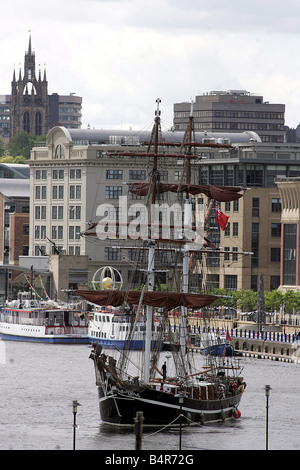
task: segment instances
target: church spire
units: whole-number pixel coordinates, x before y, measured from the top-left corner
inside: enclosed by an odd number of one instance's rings
[[[31,38],[31,30],[29,30],[29,44],[28,51],[28,55],[31,55],[32,51]]]

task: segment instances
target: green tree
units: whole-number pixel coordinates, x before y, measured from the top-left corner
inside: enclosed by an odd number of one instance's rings
[[[20,155],[20,156],[15,157],[13,161],[13,163],[18,164],[26,164],[27,162],[26,158]]]
[[[4,155],[6,150],[6,146],[4,141],[1,138],[0,141],[0,157]]]
[[[14,158],[11,156],[4,156],[0,157],[0,162],[3,163],[12,163],[14,162]]]
[[[283,302],[283,294],[281,291],[277,290],[272,290],[274,291],[265,291],[265,303],[266,311],[270,312],[279,311],[281,306]]]
[[[30,134],[25,131],[20,131],[13,137],[8,145],[8,151],[13,157],[22,156],[26,159],[30,159],[30,152],[36,143],[36,142],[40,142],[45,140],[47,136],[35,136],[34,134]]]
[[[250,289],[246,289],[238,291],[237,292],[238,297],[237,301],[239,308],[243,311],[253,311],[257,309],[258,292]]]

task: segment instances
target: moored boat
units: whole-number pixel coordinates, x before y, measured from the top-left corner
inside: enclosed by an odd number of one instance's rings
[[[38,342],[72,344],[77,343],[88,343],[87,330],[88,326],[87,321],[83,312],[66,305],[62,306],[50,300],[43,301],[36,298],[36,294],[29,292],[20,292],[17,299],[9,302],[1,309],[0,316],[0,335],[3,340],[22,341]]]

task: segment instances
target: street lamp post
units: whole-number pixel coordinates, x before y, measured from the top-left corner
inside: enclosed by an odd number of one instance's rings
[[[271,388],[270,385],[265,385],[266,404],[266,450],[268,450],[268,418],[269,400],[270,392]]]
[[[73,405],[72,403],[73,409],[73,414],[74,418],[73,425],[73,450],[75,450],[75,446],[76,430],[76,423],[77,407],[80,406],[81,406],[80,403],[77,402],[77,400],[73,400]]]
[[[183,400],[183,396],[181,395],[179,396],[180,412],[180,433],[179,446],[179,450],[181,450],[182,440],[182,410]]]

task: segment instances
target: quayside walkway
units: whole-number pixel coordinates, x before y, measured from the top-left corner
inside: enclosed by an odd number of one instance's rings
[[[227,330],[230,337],[230,343],[237,354],[247,357],[254,357],[264,359],[269,359],[279,361],[300,363],[300,338],[299,334],[288,334],[275,331],[258,331],[251,329],[244,329],[232,328]],[[224,334],[224,329],[216,328],[209,328],[218,335]],[[191,333],[199,333],[193,327]],[[191,347],[194,351],[201,350],[196,347]]]

